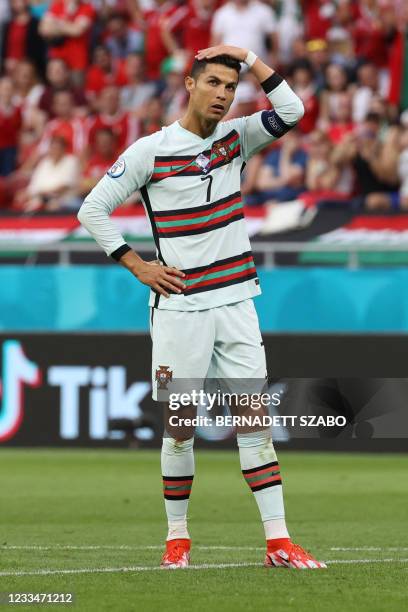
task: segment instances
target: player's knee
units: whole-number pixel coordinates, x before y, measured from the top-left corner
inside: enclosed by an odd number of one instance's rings
[[[178,454],[182,453],[189,452],[193,449],[194,442],[194,438],[193,436],[186,439],[173,437],[167,434],[163,436],[162,446],[163,452],[170,454]]]

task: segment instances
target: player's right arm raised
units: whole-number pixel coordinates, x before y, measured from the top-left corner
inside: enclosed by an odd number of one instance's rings
[[[110,217],[114,210],[129,197],[132,193],[148,183],[152,173],[154,158],[154,135],[139,140],[128,148],[109,171],[99,182],[85,199],[78,213],[79,220],[105,252],[125,267],[141,282],[147,285],[165,297],[169,297],[169,291],[180,293],[184,288],[184,284],[180,279],[186,275],[179,270],[163,265],[159,262],[146,262],[126,244],[125,240]]]

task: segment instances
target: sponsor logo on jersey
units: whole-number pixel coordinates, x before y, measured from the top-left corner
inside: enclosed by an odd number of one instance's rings
[[[112,178],[118,178],[123,175],[126,169],[125,159],[119,158],[112,166],[108,171],[107,174]]]
[[[203,153],[199,154],[195,161],[196,164],[203,169],[204,172],[207,172],[209,168],[210,163],[210,159],[205,156]]]
[[[155,379],[158,383],[158,389],[162,389],[167,390],[167,386],[169,382],[172,382],[172,370],[169,369],[169,366],[160,365],[156,370]]]

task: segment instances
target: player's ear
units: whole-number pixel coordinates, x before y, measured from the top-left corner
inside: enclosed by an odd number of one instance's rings
[[[185,84],[186,90],[191,94],[195,87],[195,80],[190,76],[186,76],[185,79]]]

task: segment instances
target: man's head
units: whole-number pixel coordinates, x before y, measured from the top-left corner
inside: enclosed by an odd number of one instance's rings
[[[108,85],[102,89],[99,99],[99,108],[100,112],[110,115],[115,115],[120,109],[120,95],[118,87],[114,85]]]
[[[114,157],[116,149],[117,143],[117,138],[115,134],[109,129],[105,128],[101,128],[96,131],[95,136],[95,151],[101,155],[109,159]]]
[[[54,58],[49,60],[47,64],[46,73],[47,79],[51,86],[57,88],[66,87],[69,83],[69,72],[68,67],[66,63],[63,59],[58,58]]]
[[[204,120],[218,122],[226,115],[234,99],[236,87],[237,88],[241,66],[239,61],[226,55],[221,55],[207,60],[195,60],[190,71],[190,75],[185,78],[186,89],[190,95],[189,108],[194,113]]]
[[[54,114],[58,118],[67,120],[72,118],[74,107],[75,106],[72,92],[69,89],[54,92],[52,106]]]

